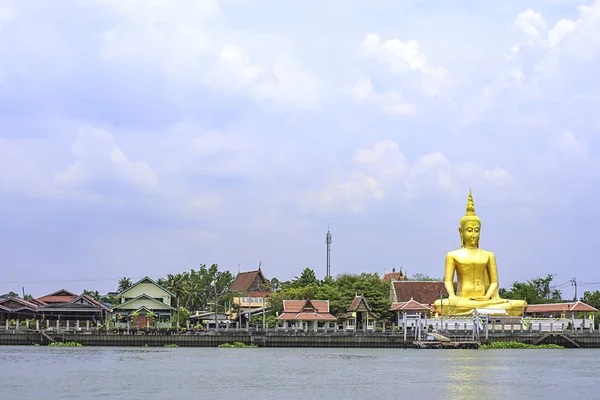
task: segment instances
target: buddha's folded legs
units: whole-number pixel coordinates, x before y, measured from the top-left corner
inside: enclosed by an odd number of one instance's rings
[[[509,316],[522,316],[524,309],[527,305],[525,301],[519,300],[508,300],[498,298],[483,302],[464,298],[456,298],[452,303],[449,299],[437,300],[435,301],[434,306],[435,311],[444,315],[452,315],[459,316],[472,315],[474,310],[480,308],[478,309],[492,308],[505,310]]]

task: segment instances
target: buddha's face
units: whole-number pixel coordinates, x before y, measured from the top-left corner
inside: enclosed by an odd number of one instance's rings
[[[463,227],[461,231],[459,227],[462,240],[464,247],[471,248],[479,248],[480,227],[481,229],[480,222],[476,221],[467,221]]]

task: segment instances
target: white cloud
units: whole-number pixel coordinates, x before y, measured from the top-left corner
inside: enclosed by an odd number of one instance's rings
[[[373,33],[368,33],[361,43],[361,48],[363,56],[369,58],[373,58],[380,62],[387,65],[392,73],[396,76],[409,76],[412,86],[416,87],[419,93],[426,98],[436,98],[444,95],[450,84],[450,80],[447,72],[445,68],[432,65],[428,63],[419,43],[413,39],[405,43],[398,39],[391,39],[383,42],[379,36]]]
[[[113,179],[120,180],[128,184],[141,189],[148,189],[157,185],[157,177],[151,167],[144,161],[130,161],[123,151],[117,147],[114,137],[109,131],[89,125],[79,126],[77,137],[71,148],[77,160],[63,171],[56,174],[56,179],[60,184],[71,185],[79,185],[101,179]]]
[[[406,199],[429,196],[438,193],[445,193],[453,196],[459,194],[457,190],[469,184],[474,184],[480,187],[509,186],[515,181],[508,171],[499,167],[488,169],[476,163],[457,162],[453,165],[443,153],[438,151],[420,156],[411,166],[397,143],[391,140],[385,140],[377,143],[371,148],[358,149],[353,159],[353,165],[349,172],[330,177],[330,182],[309,199],[308,208],[337,210],[344,209],[354,212],[362,212],[370,203],[388,198]]]
[[[555,137],[555,147],[558,152],[563,154],[575,160],[580,161],[587,161],[589,156],[588,152],[588,148],[586,144],[579,140],[573,132],[569,130],[565,130],[565,131]]]
[[[276,105],[304,108],[314,108],[319,104],[319,86],[315,78],[299,64],[289,47],[268,47],[276,43],[265,36],[261,37],[250,32],[239,32],[224,29],[225,20],[216,1],[210,0],[181,2],[169,1],[142,2],[132,1],[123,3],[108,1],[120,17],[120,23],[105,31],[100,52],[103,58],[122,65],[135,64],[142,70],[155,69],[165,74],[172,83],[183,85],[193,84],[223,92],[233,91],[244,93],[259,102],[268,102]],[[248,36],[255,37],[254,41],[248,40]]]

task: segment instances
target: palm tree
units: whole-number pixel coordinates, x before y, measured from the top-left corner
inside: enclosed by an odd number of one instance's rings
[[[120,279],[118,285],[118,292],[120,293],[124,291],[132,286],[132,282],[130,278],[126,277],[124,277]]]

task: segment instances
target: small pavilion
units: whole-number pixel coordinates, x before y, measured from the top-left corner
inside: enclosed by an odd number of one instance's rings
[[[331,322],[335,322],[336,318],[329,312],[329,300],[283,300],[283,313],[277,317],[279,328],[279,321],[283,321],[283,328],[287,330],[290,328],[316,331],[319,327],[328,328]]]
[[[345,330],[372,330],[375,324],[375,322],[378,316],[373,312],[364,295],[356,295],[346,313],[338,318],[338,321],[342,323],[341,328]]]

